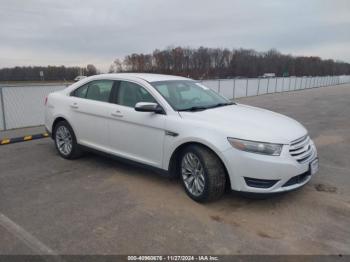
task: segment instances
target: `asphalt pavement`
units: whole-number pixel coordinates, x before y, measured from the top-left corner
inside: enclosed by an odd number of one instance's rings
[[[320,170],[304,188],[284,195],[263,200],[248,199],[229,192],[219,201],[207,204],[198,204],[187,197],[179,181],[170,179],[140,168],[93,154],[89,154],[80,159],[72,161],[62,159],[57,153],[52,140],[48,138],[0,146],[0,254],[227,254],[350,254],[350,89],[350,85],[338,86],[244,98],[237,102],[270,109],[291,116],[306,126],[318,149],[320,160]]]

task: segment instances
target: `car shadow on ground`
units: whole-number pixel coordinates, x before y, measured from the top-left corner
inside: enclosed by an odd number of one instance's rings
[[[100,167],[102,169],[112,169],[118,171],[114,174],[116,179],[120,178],[124,181],[129,179],[131,183],[139,183],[143,184],[143,190],[147,191],[162,187],[176,191],[176,195],[182,194],[188,198],[189,201],[194,201],[187,197],[179,176],[173,177],[142,167],[111,157],[91,152],[86,152],[78,161],[85,161],[96,167]],[[234,206],[248,205],[253,203],[261,205],[268,202],[269,203],[288,201],[296,194],[300,193],[301,189],[290,192],[287,192],[275,194],[249,194],[233,191],[228,186],[223,196],[218,200],[203,204],[209,206],[216,205],[221,203],[230,202],[235,202]],[[150,186],[150,188],[146,187]]]

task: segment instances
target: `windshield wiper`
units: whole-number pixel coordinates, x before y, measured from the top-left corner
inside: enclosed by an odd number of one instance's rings
[[[214,105],[208,106],[193,106],[188,108],[177,110],[178,111],[197,111],[213,108],[223,106],[235,105],[237,103],[231,102],[227,102],[223,103],[218,103]]]
[[[233,102],[227,102],[223,103],[218,103],[214,105],[206,107],[209,108],[213,108],[225,106],[232,105],[236,104]]]
[[[232,105],[236,103],[232,102],[225,102],[223,103],[219,103],[209,106],[195,106],[183,109],[177,110],[180,111],[197,111],[209,109],[223,106]]]
[[[208,109],[208,107],[200,106],[195,106],[191,107],[183,109],[177,110],[180,111],[195,111],[204,110]]]

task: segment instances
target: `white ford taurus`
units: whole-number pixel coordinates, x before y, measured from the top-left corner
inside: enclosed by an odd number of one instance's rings
[[[50,94],[46,101],[45,125],[54,140],[59,154],[66,159],[78,158],[84,150],[88,149],[100,152],[146,166],[170,175],[180,176],[187,194],[194,200],[202,202],[217,199],[224,193],[226,186],[236,191],[255,193],[275,193],[293,190],[306,184],[318,169],[317,151],[305,128],[298,122],[286,116],[266,110],[245,105],[233,103],[197,81],[182,77],[152,74],[133,74],[105,74],[86,78],[61,91]]]

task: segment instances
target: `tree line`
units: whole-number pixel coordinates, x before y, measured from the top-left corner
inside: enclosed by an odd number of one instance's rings
[[[229,78],[238,77],[256,77],[261,76],[265,73],[275,73],[276,76],[314,76],[337,75],[350,75],[350,64],[344,62],[312,56],[308,57],[304,56],[295,56],[282,54],[274,49],[264,52],[259,52],[249,49],[205,48],[207,47],[191,48],[178,47],[170,48],[171,47],[161,50],[157,49],[152,52],[147,54],[139,53],[130,54],[121,59],[117,58],[110,67],[109,72],[140,72],[157,73],[179,75],[199,79]],[[81,75],[88,76],[98,74],[99,72],[94,65],[90,64],[85,67],[44,66],[19,66],[11,68],[4,68],[0,69],[0,81],[37,81],[41,80],[50,81],[72,81],[76,76]]]
[[[86,67],[76,67],[54,66],[49,66],[45,67],[41,66],[19,66],[11,68],[4,68],[0,69],[0,81],[37,81],[41,80],[50,81],[71,81],[79,75],[84,75],[88,76],[97,74],[98,72],[95,66],[90,64]]]
[[[172,74],[191,77],[197,79],[244,77],[256,77],[261,76],[265,73],[274,73],[278,76],[314,76],[335,75],[350,74],[350,64],[343,62],[330,59],[323,60],[319,57],[312,56],[308,57],[304,56],[295,56],[282,54],[278,51],[274,49],[264,52],[260,52],[250,49],[235,49],[231,50],[226,48],[208,48],[204,47],[194,48],[175,47],[161,50],[157,49],[152,52],[147,54],[139,53],[130,54],[121,59],[116,59],[111,66],[109,72],[146,72],[153,73]]]

